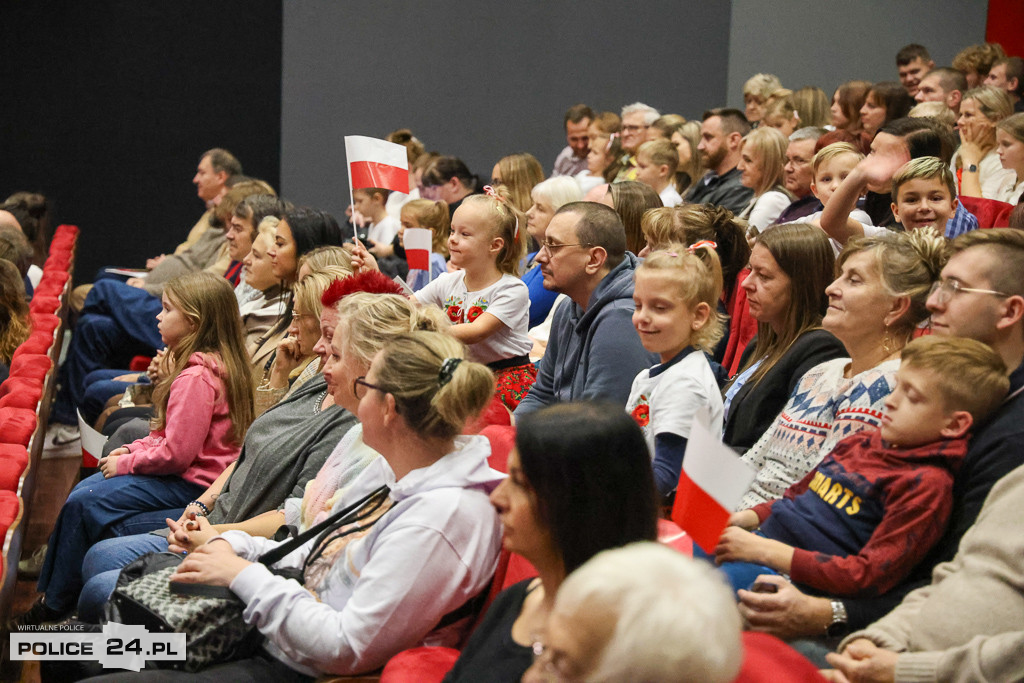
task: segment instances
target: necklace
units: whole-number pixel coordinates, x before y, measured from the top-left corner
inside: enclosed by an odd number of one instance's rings
[[[329,391],[325,389],[318,397],[315,404],[315,410],[314,414],[320,414],[323,410],[323,404]]]

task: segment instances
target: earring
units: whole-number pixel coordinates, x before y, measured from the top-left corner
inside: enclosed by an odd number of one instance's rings
[[[890,333],[888,324],[885,327],[885,331],[882,342],[882,346],[883,350],[886,355],[892,355],[897,350],[894,337]]]

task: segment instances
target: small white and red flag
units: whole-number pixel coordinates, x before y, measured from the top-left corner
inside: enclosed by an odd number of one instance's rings
[[[402,145],[364,136],[345,136],[345,145],[348,164],[351,189],[378,188],[404,193],[409,192],[409,178],[407,149]]]
[[[705,552],[712,554],[732,512],[739,503],[756,475],[755,471],[733,451],[722,443],[720,436],[712,434],[705,415],[698,411],[691,428],[671,517]]]
[[[430,229],[418,228],[409,228],[404,231],[403,242],[407,261],[410,269],[430,271],[430,257],[433,239],[433,234]]]

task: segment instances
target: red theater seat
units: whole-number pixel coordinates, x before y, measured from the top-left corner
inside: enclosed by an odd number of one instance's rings
[[[34,332],[40,332],[44,331],[52,335],[60,324],[60,317],[49,313],[36,313],[30,312],[29,318],[31,327]]]
[[[35,412],[43,393],[43,383],[39,380],[29,378],[9,377],[0,387],[0,407],[24,408]]]
[[[14,358],[10,367],[10,376],[31,379],[43,380],[46,374],[52,366],[52,362],[48,356],[44,354],[30,354],[26,353]]]
[[[56,314],[60,307],[60,299],[55,296],[42,296],[34,295],[30,305],[30,311],[37,313]]]
[[[37,424],[35,412],[26,408],[4,407],[0,409],[0,443],[17,444],[27,447],[36,428]]]
[[[20,479],[28,464],[28,451],[23,445],[0,443],[0,490],[17,492]]]
[[[12,358],[17,359],[24,355],[47,355],[54,341],[52,331],[48,333],[45,331],[33,331],[26,340],[15,351]]]

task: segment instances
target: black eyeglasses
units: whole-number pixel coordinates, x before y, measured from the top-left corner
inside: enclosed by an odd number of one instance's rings
[[[365,387],[369,389],[374,389],[382,392],[383,393],[389,393],[389,391],[383,387],[365,381],[365,376],[361,376],[353,380],[353,394],[358,400],[362,400],[365,396],[365,391],[361,390],[360,387]]]

